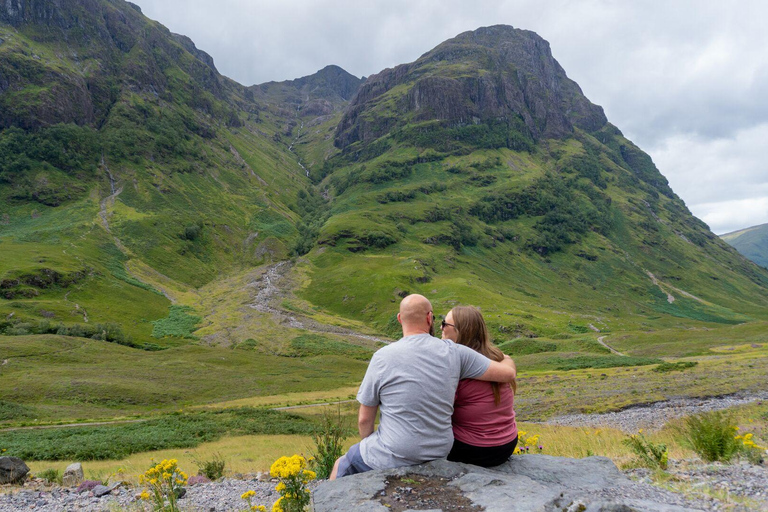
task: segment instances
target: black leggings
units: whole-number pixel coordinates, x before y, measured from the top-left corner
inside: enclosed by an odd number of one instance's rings
[[[518,439],[516,436],[513,441],[500,446],[482,447],[470,445],[457,440],[455,440],[451,450],[447,458],[448,461],[467,463],[483,467],[492,467],[500,465],[507,461],[514,451],[517,445]]]

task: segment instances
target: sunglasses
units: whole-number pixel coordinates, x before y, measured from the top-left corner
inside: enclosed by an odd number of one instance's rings
[[[454,327],[455,329],[455,325],[454,324],[450,324],[445,321],[446,320],[442,320],[441,324],[441,328],[444,329],[445,329],[446,326]]]

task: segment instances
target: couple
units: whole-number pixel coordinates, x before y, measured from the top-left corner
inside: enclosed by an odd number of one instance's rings
[[[377,351],[372,358],[357,396],[360,405],[358,425],[362,441],[352,446],[348,452],[336,461],[331,479],[372,470],[412,465],[446,457],[450,460],[489,467],[501,464],[511,455],[518,440],[513,408],[513,393],[510,384],[514,385],[516,374],[515,362],[491,345],[485,324],[478,310],[468,307],[456,307],[448,313],[443,323],[443,340],[432,337],[435,318],[430,301],[423,296],[414,294],[403,299],[398,316],[404,338]],[[376,414],[381,407],[380,427],[374,431]]]

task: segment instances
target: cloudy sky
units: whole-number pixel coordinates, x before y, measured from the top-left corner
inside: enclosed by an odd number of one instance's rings
[[[493,0],[134,0],[148,17],[159,21],[173,31],[190,36],[198,47],[212,55],[220,72],[246,85],[305,76],[333,63],[360,77],[416,59],[439,43],[462,32],[500,23],[534,31],[550,42],[554,56],[593,102],[604,107],[608,119],[651,156],[694,214],[706,222],[718,234],[768,222],[768,94],[768,32],[763,24],[768,17],[768,5],[758,0],[652,0]]]

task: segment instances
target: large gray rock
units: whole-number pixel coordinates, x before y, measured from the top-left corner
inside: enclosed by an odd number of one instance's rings
[[[464,510],[494,512],[537,511],[649,511],[673,512],[698,509],[680,496],[648,485],[633,483],[618,470],[611,460],[603,457],[589,457],[582,460],[542,455],[523,455],[514,457],[503,465],[490,469],[440,460],[420,465],[372,472],[347,477],[321,484],[313,494],[313,512],[389,512],[401,510]]]
[[[65,487],[75,487],[82,483],[84,479],[84,474],[81,463],[73,463],[66,468],[62,477],[62,485]]]
[[[21,458],[5,456],[0,458],[0,484],[16,483],[22,481],[29,472],[29,468]]]

